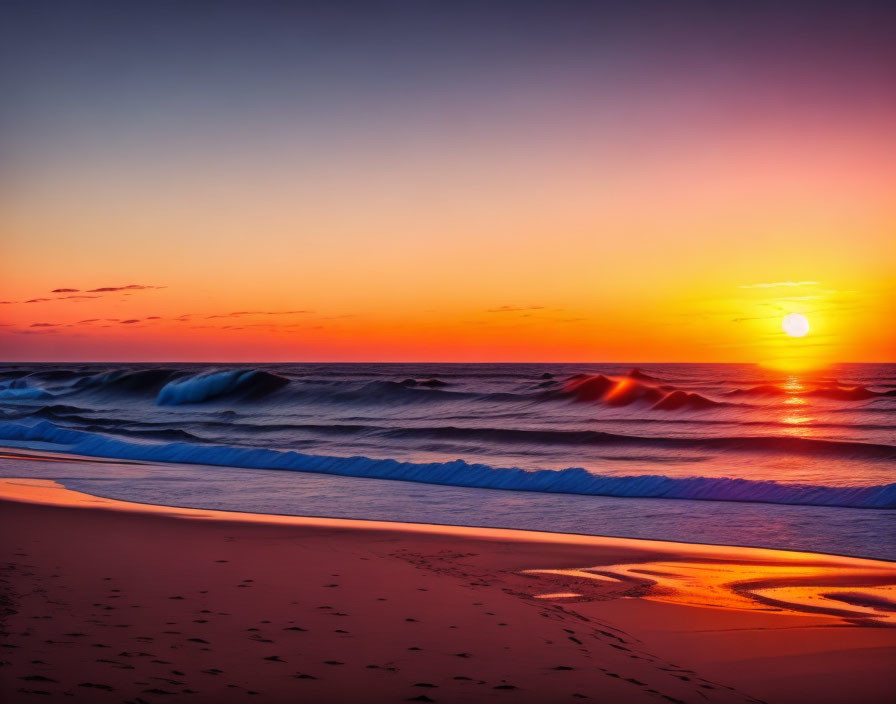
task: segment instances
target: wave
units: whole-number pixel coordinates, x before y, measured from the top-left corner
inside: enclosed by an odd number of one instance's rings
[[[628,376],[618,377],[579,374],[568,379],[562,390],[544,393],[545,398],[565,398],[578,402],[600,402],[610,406],[626,406],[639,402],[649,403],[654,410],[677,410],[682,409],[699,410],[729,405],[692,392],[687,392],[669,385],[649,383],[644,379],[654,379],[634,368]]]
[[[159,405],[178,405],[190,403],[199,403],[215,398],[226,396],[240,395],[244,399],[255,399],[273,392],[289,384],[289,379],[269,372],[253,369],[236,369],[216,372],[210,372],[171,381],[164,385],[159,392],[155,402]]]
[[[896,389],[888,391],[877,391],[861,385],[850,387],[841,385],[835,381],[831,383],[825,383],[809,389],[796,391],[773,384],[763,384],[743,389],[737,389],[727,392],[725,396],[769,397],[792,396],[808,396],[843,401],[858,401],[881,397],[896,396]]]
[[[0,400],[25,400],[47,398],[51,397],[52,394],[40,388],[31,386],[25,379],[16,379],[9,381],[0,383]]]
[[[185,372],[173,369],[158,368],[156,369],[132,370],[118,370],[80,378],[71,385],[74,389],[96,388],[104,390],[151,394],[156,393],[166,384],[174,379],[184,376]]]
[[[59,427],[46,420],[32,426],[13,423],[0,423],[0,439],[29,443],[52,443],[69,453],[118,459],[310,472],[342,476],[388,479],[462,487],[622,497],[663,498],[887,509],[896,509],[896,484],[854,487],[836,487],[741,479],[696,477],[678,478],[661,475],[613,476],[593,474],[581,468],[529,471],[516,468],[499,468],[457,460],[449,462],[419,463],[361,457],[332,457],[266,449],[252,449],[215,445],[198,445],[182,442],[160,444],[132,443],[103,436]]]
[[[592,445],[609,446],[634,446],[673,449],[706,449],[732,451],[785,452],[796,454],[847,457],[870,459],[896,459],[896,446],[839,440],[824,440],[791,436],[765,436],[689,437],[641,436],[585,430],[577,431],[531,430],[494,428],[437,427],[385,429],[383,433],[386,437],[403,438],[411,437],[443,440],[448,439],[506,443],[515,445],[524,444]],[[367,430],[377,430],[368,426]]]
[[[861,459],[896,460],[896,445],[833,439],[819,439],[789,435],[671,436],[659,435],[636,435],[593,430],[567,430],[439,425],[413,427],[364,423],[255,422],[249,417],[244,421],[235,421],[231,410],[221,417],[191,420],[189,424],[200,429],[226,430],[231,437],[241,437],[247,445],[257,444],[260,436],[276,433],[305,433],[335,436],[365,435],[390,440],[423,440],[477,442],[484,445],[501,444],[518,448],[545,445],[574,447],[589,446],[622,447],[640,447],[670,450],[699,450],[725,452],[783,453],[801,455]],[[105,417],[97,412],[66,405],[55,404],[38,408],[30,407],[23,413],[5,415],[8,420],[38,418],[61,423],[67,428],[123,435],[133,435],[169,432],[172,439],[178,437],[170,419],[140,421],[115,417]],[[201,436],[184,431],[182,438],[208,442]],[[876,425],[872,428],[890,429],[889,425]],[[723,421],[703,421],[719,424]],[[836,427],[845,427],[838,424],[827,424]],[[701,421],[687,420],[693,424]]]

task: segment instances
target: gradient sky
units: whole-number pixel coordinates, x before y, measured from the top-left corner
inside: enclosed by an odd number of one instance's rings
[[[0,360],[150,360],[741,361],[786,364],[896,360],[896,13],[884,3],[472,2],[4,2],[0,11],[0,170]],[[813,331],[798,341],[780,332],[784,313],[806,313]]]

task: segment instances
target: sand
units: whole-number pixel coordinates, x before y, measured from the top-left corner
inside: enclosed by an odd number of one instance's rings
[[[887,562],[801,553],[505,530],[273,516],[149,506],[88,496],[49,481],[0,479],[0,593],[3,623],[0,675],[0,701],[133,702],[680,702],[896,702],[896,565]]]

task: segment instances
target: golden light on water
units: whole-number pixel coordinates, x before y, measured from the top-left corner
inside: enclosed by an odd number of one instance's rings
[[[816,420],[810,412],[810,407],[804,395],[808,388],[799,376],[789,375],[779,386],[787,395],[783,398],[780,408],[779,422],[783,424],[782,432],[786,435],[798,437],[810,437],[815,434],[811,424]]]

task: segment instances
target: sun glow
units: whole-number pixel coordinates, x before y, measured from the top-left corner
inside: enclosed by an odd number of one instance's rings
[[[782,328],[786,334],[792,337],[803,337],[809,332],[810,328],[808,320],[804,315],[797,313],[790,313],[783,318],[782,323]]]

